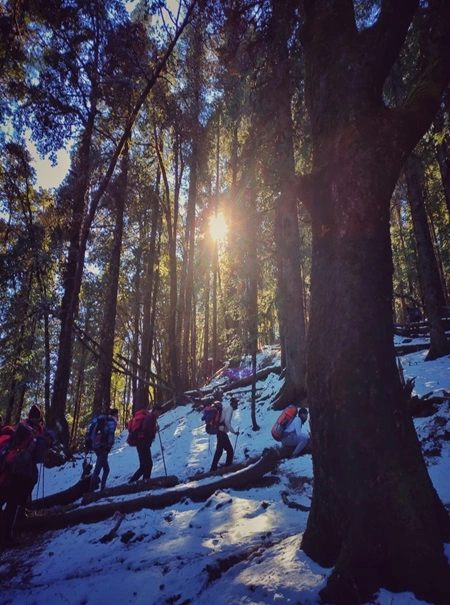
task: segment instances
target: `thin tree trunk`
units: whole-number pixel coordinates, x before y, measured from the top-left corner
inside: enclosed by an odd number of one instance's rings
[[[422,169],[419,160],[416,155],[412,154],[406,163],[405,174],[416,242],[417,243],[419,267],[426,313],[430,329],[430,348],[426,359],[434,359],[450,353],[450,343],[447,339],[444,327],[441,321],[441,309],[446,303],[429,229],[425,207],[425,201],[422,193],[421,178]]]
[[[127,141],[141,108],[166,65],[180,36],[189,22],[198,0],[192,0],[182,23],[171,40],[165,52],[153,71],[152,75],[148,80],[127,120],[121,137],[113,152],[102,180],[91,201],[90,207],[83,221],[86,194],[89,175],[89,163],[90,143],[96,114],[97,89],[93,88],[90,103],[91,111],[83,138],[80,156],[81,160],[78,170],[80,185],[76,185],[72,227],[72,235],[64,281],[64,294],[61,307],[61,330],[59,344],[57,370],[56,368],[51,409],[51,425],[56,431],[64,447],[68,447],[69,435],[68,424],[65,415],[66,402],[72,359],[72,332],[78,307],[78,300],[83,273],[86,248],[91,226],[99,203],[109,184],[118,160]]]
[[[82,138],[76,166],[76,172],[78,177],[71,186],[72,202],[72,215],[70,229],[70,239],[68,253],[63,278],[63,295],[61,303],[60,318],[61,323],[57,361],[54,380],[51,404],[47,421],[48,426],[56,431],[63,446],[67,449],[70,437],[66,414],[66,401],[72,364],[73,342],[73,328],[78,309],[78,300],[81,283],[81,279],[76,279],[81,261],[81,250],[80,241],[84,215],[86,210],[86,194],[89,182],[90,168],[90,151],[96,113],[97,91],[94,89],[91,95],[91,109]]]
[[[434,120],[434,129],[439,138],[435,140],[436,157],[439,165],[442,181],[443,190],[448,214],[450,219],[450,157],[449,148],[447,144],[447,137],[444,136],[445,131],[444,126],[444,117],[442,108],[439,108]]]
[[[111,397],[111,379],[114,350],[114,342],[120,263],[122,247],[124,212],[126,206],[129,156],[127,143],[123,152],[121,171],[115,185],[113,194],[115,205],[115,223],[110,261],[104,302],[103,317],[100,333],[100,352],[97,365],[97,374],[93,402],[93,413],[98,414],[102,412],[106,413],[110,407]]]
[[[172,196],[163,155],[163,151],[155,125],[154,132],[157,152],[162,179],[164,186],[164,199],[163,206],[167,232],[167,243],[169,263],[169,298],[168,321],[168,355],[171,380],[177,391],[179,390],[179,347],[177,323],[178,296],[177,245],[177,227],[179,218],[178,214],[177,193],[177,186]]]
[[[206,276],[204,302],[205,315],[204,313],[203,348],[203,361],[202,365],[203,371],[202,378],[205,382],[213,373],[209,367],[209,349],[210,327],[210,262],[207,262],[206,272],[205,273]],[[210,255],[206,251],[207,261],[209,261]]]
[[[140,386],[149,381],[152,373],[151,368],[152,354],[154,334],[154,321],[152,320],[154,308],[153,302],[157,292],[155,276],[155,269],[157,262],[156,254],[158,231],[160,224],[160,214],[158,190],[159,190],[159,170],[155,186],[155,190],[150,193],[149,201],[151,208],[150,231],[149,246],[145,256],[145,278],[143,286],[144,293],[143,300],[142,352],[141,357],[142,373],[141,371],[142,383]]]

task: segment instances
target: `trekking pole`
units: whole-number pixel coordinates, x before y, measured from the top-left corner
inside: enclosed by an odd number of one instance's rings
[[[236,436],[234,447],[234,452],[235,454],[237,442],[240,432],[238,428],[238,432]]]
[[[36,485],[36,500],[39,496],[39,489],[41,481],[41,467],[39,467],[38,478]]]
[[[161,450],[165,474],[167,477],[167,472],[165,460],[164,454],[164,450],[160,433],[159,429],[158,432],[159,438]]]
[[[39,498],[39,489],[42,484],[42,497],[44,497],[44,464],[40,463],[39,469],[38,478],[36,489],[36,498]]]

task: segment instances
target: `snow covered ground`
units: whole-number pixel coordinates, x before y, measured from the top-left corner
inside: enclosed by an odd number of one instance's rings
[[[310,454],[280,462],[277,473],[278,481],[269,487],[252,488],[245,491],[218,490],[204,503],[187,499],[162,510],[145,509],[126,515],[121,522],[117,516],[95,524],[78,525],[67,529],[37,534],[33,540],[25,539],[23,546],[5,551],[0,555],[0,605],[174,605],[215,605],[318,604],[318,595],[330,572],[311,561],[299,548],[308,513],[288,507],[281,498],[281,492],[288,492],[290,500],[308,506],[312,492],[312,464]],[[160,419],[163,456],[158,438],[152,448],[154,462],[152,477],[167,474],[177,476],[180,482],[210,468],[216,440],[206,434],[198,412],[188,405],[164,414]],[[250,387],[232,391],[241,400],[232,422],[241,432],[238,438],[231,436],[237,462],[260,455],[264,448],[275,446],[269,431],[279,414],[269,408],[281,385],[279,376],[273,373],[258,384],[257,420],[261,430],[252,432],[250,414]],[[450,503],[450,403],[443,403],[435,415],[414,421],[425,452],[433,444],[435,455],[426,457],[433,483],[447,507]],[[450,357],[424,363],[426,351],[402,357],[405,376],[415,378],[415,394],[422,395],[450,388]],[[138,466],[136,450],[127,445],[125,431],[118,435],[109,459],[111,468],[107,488],[125,483]],[[61,468],[46,469],[34,493],[35,498],[61,491],[75,484],[81,477],[83,456]],[[393,594],[382,589],[373,603],[377,605],[419,605],[423,603],[408,593]],[[109,541],[101,540],[118,524],[117,537]],[[276,359],[276,349],[267,348],[260,359],[271,357]],[[450,559],[450,544],[445,552]],[[142,497],[138,493],[125,498]],[[212,480],[204,479],[191,485]]]

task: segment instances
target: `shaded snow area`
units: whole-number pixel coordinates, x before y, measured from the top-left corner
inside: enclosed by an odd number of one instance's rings
[[[62,530],[20,535],[21,546],[3,552],[0,557],[0,605],[186,605],[247,605],[280,604],[311,605],[319,603],[318,594],[331,570],[322,568],[309,559],[299,548],[309,512],[288,507],[280,494],[286,491],[290,502],[309,506],[312,492],[312,457],[308,454],[280,462],[271,485],[238,490],[219,490],[203,503],[184,498],[178,504],[159,510],[144,509],[96,523],[79,525]],[[200,471],[209,471],[216,440],[206,434],[198,411],[187,405],[164,414],[159,420],[164,457],[157,437],[152,447],[154,461],[153,478],[164,474],[175,475],[181,484]],[[257,387],[257,420],[261,430],[252,432],[250,413],[250,387],[232,390],[241,400],[232,422],[241,432],[238,438],[230,436],[232,444],[236,446],[235,463],[259,456],[264,449],[276,445],[269,432],[279,414],[271,409],[271,405],[282,384],[278,374],[273,373]],[[416,419],[415,423],[434,485],[450,511],[450,419],[449,402],[437,406],[433,416]],[[415,378],[415,394],[420,396],[430,392],[442,396],[442,389],[450,389],[450,357],[424,363],[425,351],[402,357],[405,376]],[[118,435],[109,458],[111,469],[106,488],[126,483],[138,465],[136,449],[127,445],[125,431]],[[61,468],[45,469],[33,498],[50,495],[74,485],[81,478],[83,456]],[[382,590],[372,603],[376,605],[417,605],[423,603],[409,593],[396,594]],[[278,363],[276,349],[267,348],[259,360],[260,367]],[[106,502],[143,497],[139,494],[104,499],[89,505],[77,501],[74,506],[93,506]],[[211,478],[188,482],[190,486],[211,482]],[[166,490],[158,489],[150,493],[161,494]]]

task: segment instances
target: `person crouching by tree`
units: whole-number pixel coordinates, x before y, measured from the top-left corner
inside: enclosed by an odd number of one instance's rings
[[[308,415],[308,411],[305,407],[300,407],[297,414],[286,428],[283,434],[281,441],[283,446],[295,447],[290,457],[297,457],[306,449],[310,446],[310,439],[308,435],[302,432],[302,425],[306,422]]]
[[[93,434],[90,434],[87,440],[86,448],[89,452],[92,448],[96,455],[96,463],[91,477],[89,489],[90,492],[95,491],[99,482],[100,473],[102,470],[101,487],[101,492],[106,488],[106,481],[110,471],[108,457],[114,443],[114,436],[118,421],[118,410],[114,408],[109,410],[108,415],[100,415],[91,422]]]
[[[147,408],[142,408],[136,412],[134,419],[132,419],[131,424],[135,421],[139,421],[139,429],[137,430],[136,445],[139,461],[139,467],[129,480],[129,484],[136,481],[141,477],[145,480],[150,478],[153,466],[151,450],[151,446],[159,429],[158,423],[158,419],[162,412],[162,407],[158,405],[153,407],[151,411],[148,411]]]
[[[33,404],[30,409],[27,419],[18,423],[13,432],[9,445],[2,477],[2,482],[6,487],[6,503],[2,536],[3,546],[12,546],[16,543],[13,536],[15,524],[19,516],[23,511],[31,495],[39,475],[37,465],[43,463],[48,449],[55,441],[54,433],[46,428],[43,423],[41,410],[37,405]]]
[[[233,460],[234,452],[232,445],[228,436],[228,431],[235,435],[239,435],[239,431],[235,430],[232,426],[231,422],[233,413],[238,407],[238,399],[235,397],[231,397],[229,406],[227,406],[223,409],[219,429],[217,433],[217,442],[216,449],[211,466],[210,471],[214,471],[217,470],[218,464],[224,450],[226,451],[226,457],[225,466],[230,466]]]

